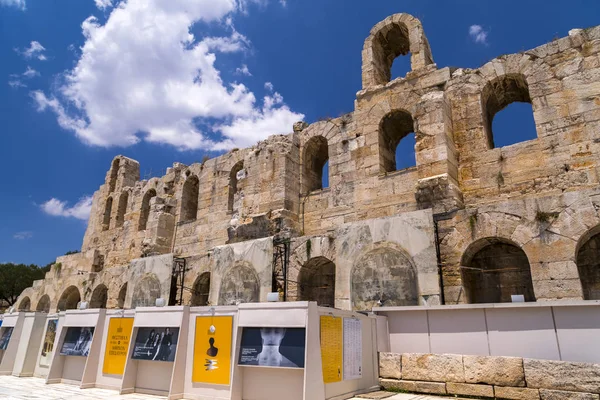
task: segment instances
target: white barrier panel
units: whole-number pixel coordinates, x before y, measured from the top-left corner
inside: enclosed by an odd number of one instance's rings
[[[0,375],[11,375],[13,371],[18,350],[19,344],[19,339],[21,335],[25,316],[25,312],[14,312],[4,316],[3,322],[0,328]]]
[[[47,378],[52,359],[57,346],[57,334],[61,324],[64,320],[64,312],[60,314],[57,313],[49,314],[44,318],[43,331],[37,357],[37,361],[34,370],[34,377]]]
[[[46,319],[46,313],[38,312],[25,312],[21,334],[19,337],[14,337],[11,339],[16,341],[18,345],[18,349],[16,355],[12,375],[22,377],[30,377],[34,375],[37,360],[41,343],[42,335],[44,331],[44,326]]]

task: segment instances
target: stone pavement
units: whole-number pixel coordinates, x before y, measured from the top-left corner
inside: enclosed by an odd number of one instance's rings
[[[80,389],[76,386],[64,384],[58,384],[46,385],[43,379],[37,378],[19,378],[11,376],[0,376],[0,399],[5,400],[80,400],[84,399],[103,400],[163,400],[167,398],[165,397],[137,394],[119,395],[116,391],[103,389]],[[439,400],[445,398],[434,396],[430,396],[415,394],[396,394],[386,398],[386,400]],[[358,397],[352,400],[366,400]]]

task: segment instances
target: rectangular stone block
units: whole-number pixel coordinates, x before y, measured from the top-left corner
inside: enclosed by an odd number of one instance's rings
[[[541,360],[533,359],[524,359],[524,367],[526,383],[528,387],[569,391],[576,391],[600,394],[600,364],[594,364],[574,362]]]
[[[414,381],[409,381],[390,379],[380,379],[379,382],[382,388],[386,390],[416,392],[416,386]]]
[[[494,387],[494,391],[496,399],[521,400],[539,400],[540,398],[538,389],[522,388],[495,386]]]
[[[464,355],[463,361],[466,383],[483,383],[492,385],[520,387],[525,386],[525,379],[522,358],[512,357],[482,356],[472,356]]]
[[[539,391],[541,400],[600,400],[600,395],[598,394],[587,393],[579,392],[561,391],[557,390],[541,389]]]
[[[470,396],[485,397],[494,398],[494,393],[493,386],[487,385],[474,384],[460,383],[455,383],[447,382],[446,385],[446,389],[448,394],[452,394]]]
[[[419,381],[442,382],[454,382],[465,383],[465,377],[461,355],[445,354],[440,355],[436,354],[404,353],[402,356],[402,373],[404,379]]]
[[[379,352],[379,375],[381,378],[402,379],[401,368],[401,359],[402,355],[397,353]]]
[[[419,393],[438,394],[447,394],[446,387],[446,383],[436,382],[429,382],[415,381],[415,391]]]

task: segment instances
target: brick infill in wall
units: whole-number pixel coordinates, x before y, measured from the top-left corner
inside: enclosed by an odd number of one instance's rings
[[[479,356],[447,354],[393,353],[379,353],[380,384],[385,390],[444,395],[452,395],[513,400],[600,400],[600,364],[592,364],[576,362],[525,359],[516,357]]]

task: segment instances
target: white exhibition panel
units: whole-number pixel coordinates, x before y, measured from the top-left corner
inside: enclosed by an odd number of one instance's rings
[[[395,353],[431,353],[428,333],[429,329],[428,325],[427,310],[421,310],[394,311],[382,311],[377,313],[387,317],[390,347],[389,351]]]
[[[5,316],[2,325],[0,328],[0,335],[2,335],[7,327],[13,329],[11,337],[5,350],[0,350],[0,375],[11,375],[13,371],[14,366],[19,346],[19,340],[21,335],[25,314],[25,312],[14,312]]]
[[[489,353],[486,324],[485,309],[476,309],[471,310],[455,309],[451,309],[443,311],[439,310],[433,310],[428,312],[431,352],[438,354],[488,355]]]
[[[600,307],[592,307],[572,306],[574,307],[553,308],[557,334],[560,346],[560,351],[562,360],[567,361],[577,361],[593,363],[600,363]]]
[[[29,377],[33,376],[40,348],[42,336],[46,319],[46,313],[38,312],[26,312],[23,320],[23,324],[20,337],[16,337],[10,340],[17,340],[18,344],[18,350],[15,359],[15,363],[12,375],[22,377]]]
[[[57,320],[57,324],[55,334],[55,338],[52,350],[52,356],[56,350],[57,352],[58,340],[58,334],[60,327],[64,320],[64,312],[60,313],[47,314],[43,326],[43,331],[42,336],[40,340],[40,348],[37,355],[36,363],[33,376],[40,378],[47,378],[50,366],[50,364],[46,365],[42,364],[42,356],[41,351],[44,344],[46,333],[48,326],[48,321],[53,319]],[[51,355],[50,362],[52,357]]]
[[[307,311],[309,302],[284,302],[262,303],[244,303],[239,305],[240,312],[239,317],[239,326],[246,327],[305,327],[306,323]]]

